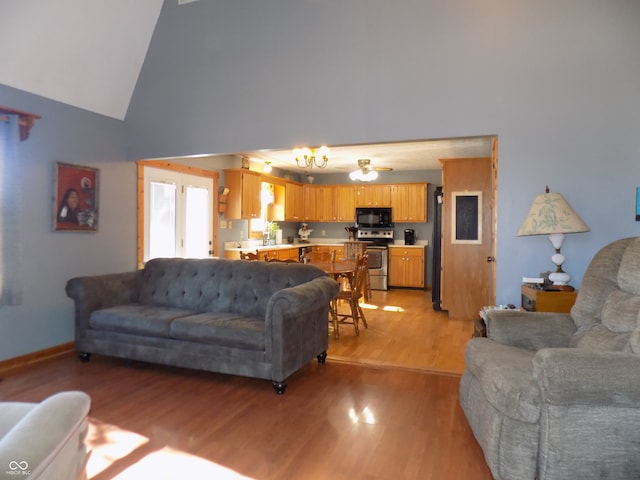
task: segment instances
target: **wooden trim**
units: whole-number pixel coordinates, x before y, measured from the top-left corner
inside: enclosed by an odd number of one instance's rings
[[[138,268],[143,268],[144,250],[144,167],[146,166],[178,172],[193,175],[212,178],[213,182],[212,208],[213,233],[212,244],[212,256],[218,256],[218,230],[219,226],[218,203],[218,187],[219,173],[216,171],[207,170],[176,163],[165,160],[136,160],[137,168],[137,243],[136,247],[137,255],[137,264]]]
[[[34,114],[27,112],[18,110],[3,106],[0,106],[0,113],[12,115],[16,115],[19,117],[18,120],[20,136],[20,140],[22,141],[26,140],[29,136],[30,130],[35,123],[35,120],[42,118],[40,115]],[[0,121],[8,121],[8,117],[4,116],[0,117]]]
[[[0,362],[0,372],[3,373],[26,367],[52,359],[67,355],[75,351],[75,346],[74,342],[70,342],[52,347],[9,359]]]

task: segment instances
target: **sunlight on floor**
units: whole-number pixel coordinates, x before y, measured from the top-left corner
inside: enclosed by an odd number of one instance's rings
[[[404,308],[403,308],[399,306],[384,306],[383,309],[384,311],[395,312],[403,312],[405,311]]]
[[[207,460],[169,447],[165,447],[146,456],[141,460],[113,478],[113,480],[139,480],[143,479],[164,480],[182,480],[186,478],[195,478],[225,480],[251,480],[251,478],[242,475],[230,469]]]
[[[88,478],[93,478],[117,461],[125,457],[138,448],[149,442],[149,439],[136,433],[123,430],[115,426],[103,423],[92,419],[89,426],[89,430],[86,438],[87,448],[91,452],[87,466],[87,472]]]
[[[119,474],[110,478],[114,480],[140,480],[144,479],[163,480],[181,480],[185,478],[201,478],[221,480],[253,480],[228,468],[197,456],[168,447],[164,447],[149,454],[127,468]],[[92,479],[97,477],[118,461],[128,465],[127,457],[143,446],[149,443],[149,439],[134,432],[123,430],[116,426],[91,419],[86,440],[88,450],[91,452],[87,466],[87,478]]]
[[[384,311],[395,312],[405,312],[404,308],[398,306],[386,305],[382,307],[383,312]],[[371,310],[377,310],[380,308],[378,305],[366,303],[360,303],[361,308]]]

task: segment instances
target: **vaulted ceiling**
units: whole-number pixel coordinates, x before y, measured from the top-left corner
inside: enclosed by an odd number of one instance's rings
[[[93,112],[121,120],[125,118],[164,0],[0,0],[0,83]],[[491,152],[491,136],[461,138],[368,145],[331,146],[330,164],[324,172],[354,170],[357,166],[357,158],[370,158],[372,165],[383,167],[391,165],[397,170],[440,169],[438,158],[490,156]],[[286,167],[292,165],[291,151],[283,151],[239,152],[259,161],[270,161],[275,167]],[[185,5],[196,0],[165,0]]]
[[[0,83],[77,107],[118,119],[124,119],[164,0],[107,0],[97,1],[75,0],[1,0],[0,8]]]

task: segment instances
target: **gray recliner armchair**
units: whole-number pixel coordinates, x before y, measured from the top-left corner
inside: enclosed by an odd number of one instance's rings
[[[469,341],[465,354],[466,368],[460,383],[460,403],[496,480],[603,479],[639,479],[640,472],[640,237],[618,240],[601,249],[591,261],[570,314],[540,313],[500,310],[490,312],[487,317],[487,338],[475,338]]]
[[[0,478],[24,478],[44,480],[85,480],[88,455],[85,439],[88,429],[91,400],[86,393],[78,391],[64,391],[51,396],[39,403],[13,402],[0,402]]]

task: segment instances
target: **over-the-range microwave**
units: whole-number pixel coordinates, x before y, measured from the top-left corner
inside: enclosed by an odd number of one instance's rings
[[[355,213],[355,226],[358,228],[393,228],[392,217],[392,208],[388,207],[357,207]]]

